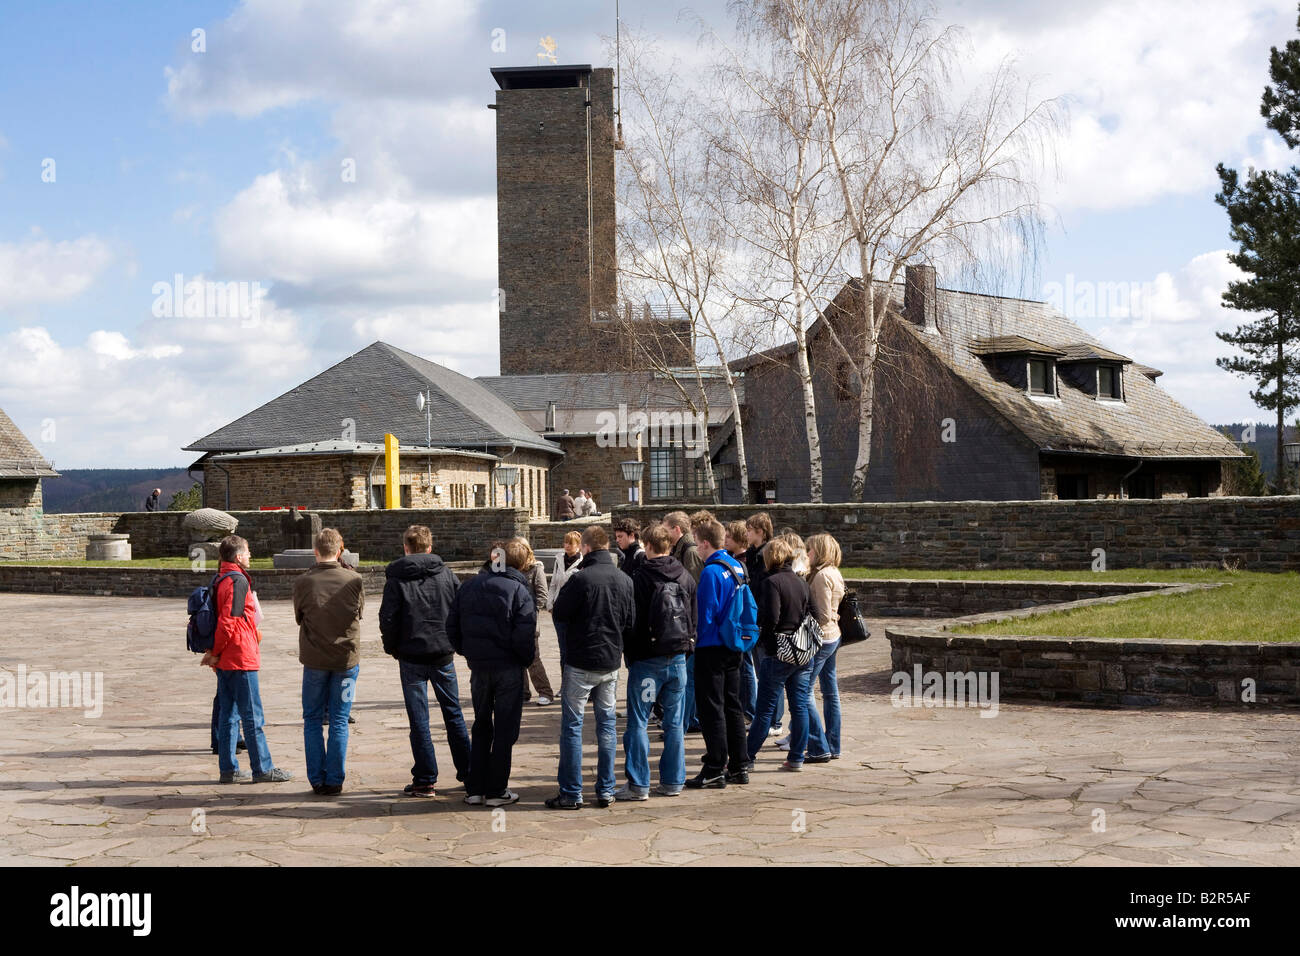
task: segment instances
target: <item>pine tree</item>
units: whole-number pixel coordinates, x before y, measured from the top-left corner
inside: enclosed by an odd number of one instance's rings
[[[1256,383],[1249,396],[1260,407],[1277,414],[1277,478],[1274,485],[1280,494],[1287,486],[1283,439],[1285,415],[1300,404],[1300,244],[1300,170],[1293,166],[1289,171],[1248,170],[1243,184],[1238,172],[1219,164],[1217,168],[1222,188],[1214,200],[1228,212],[1231,237],[1240,247],[1228,259],[1251,277],[1230,283],[1222,299],[1228,307],[1259,315],[1254,320],[1216,337],[1243,353],[1216,359],[1218,366]],[[1260,109],[1267,122],[1294,150],[1300,141],[1300,41],[1292,40],[1281,50],[1273,47],[1270,57],[1270,76],[1274,84],[1265,88]]]
[[[173,496],[168,506],[167,511],[193,511],[202,507],[202,499],[203,487],[200,483],[196,483],[188,490],[176,492]]]

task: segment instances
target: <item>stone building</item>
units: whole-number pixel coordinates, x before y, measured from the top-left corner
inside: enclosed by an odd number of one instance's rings
[[[933,267],[909,267],[905,284],[881,294],[877,314],[887,305],[878,377],[871,460],[865,495],[867,501],[918,501],[1197,497],[1221,494],[1221,462],[1242,455],[1238,448],[1157,385],[1161,372],[1110,350],[1046,303],[939,289]],[[793,343],[732,362],[745,379],[744,421],[750,482],[744,501],[807,501],[810,472]],[[856,280],[849,282],[808,331],[809,355],[817,407],[825,502],[847,501],[857,451],[859,382],[851,365],[833,344],[828,322],[847,343],[858,337],[852,306],[862,287]],[[740,502],[742,489],[724,486],[724,500]],[[725,441],[712,451],[718,461],[727,455]]]
[[[383,507],[384,493],[383,438],[390,433],[399,438],[401,503],[409,507],[473,508],[515,504],[540,517],[548,513],[550,467],[563,453],[560,446],[538,435],[500,398],[476,381],[390,345],[378,341],[295,388],[186,447],[203,455],[192,468],[203,470],[205,505],[227,509],[252,509],[298,505],[316,509]],[[416,407],[419,394],[427,395],[429,414]],[[502,485],[503,470],[516,480],[513,485]]]
[[[52,465],[43,458],[35,447],[0,408],[0,510],[16,512],[25,511],[40,512],[43,508],[41,478],[58,476]]]

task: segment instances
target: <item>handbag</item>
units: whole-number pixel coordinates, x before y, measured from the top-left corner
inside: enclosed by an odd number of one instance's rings
[[[822,647],[822,636],[821,627],[812,613],[806,613],[798,629],[791,633],[777,632],[775,636],[777,647],[777,659],[785,663],[800,667],[806,666]]]
[[[841,635],[841,645],[852,645],[866,640],[872,635],[859,606],[856,593],[852,590],[847,590],[838,607],[838,616]]]

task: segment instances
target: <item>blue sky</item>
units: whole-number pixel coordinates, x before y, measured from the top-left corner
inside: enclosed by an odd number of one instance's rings
[[[472,374],[495,374],[495,212],[491,66],[534,63],[540,36],[555,37],[561,62],[605,63],[601,36],[613,27],[612,3],[355,0],[354,1],[4,4],[0,8],[0,344],[6,358],[0,405],[60,467],[188,465],[182,446],[379,338]],[[1067,281],[1137,284],[1150,310],[1139,318],[1115,311],[1077,316],[1079,322],[1113,348],[1166,371],[1162,386],[1209,421],[1260,419],[1244,384],[1213,366],[1224,349],[1212,335],[1243,318],[1219,308],[1218,297],[1229,278],[1225,218],[1214,202],[1214,164],[1275,166],[1293,161],[1257,116],[1269,48],[1296,35],[1295,2],[1243,0],[1230,8],[1205,0],[1056,4],[949,0],[938,7],[939,18],[963,26],[977,68],[1013,54],[1042,95],[1066,98],[1071,119],[1057,146],[1059,175],[1040,184],[1052,217],[1033,297]],[[155,285],[178,274],[262,289],[256,322],[154,315]],[[625,0],[624,22],[659,35],[665,46],[690,56],[690,28],[674,6]],[[693,11],[725,31],[725,2],[710,0]],[[492,50],[493,29],[505,30],[506,52]],[[340,168],[354,162],[356,182],[342,182]],[[203,52],[192,50],[194,29],[205,30]],[[54,160],[54,182],[41,181],[46,159]]]

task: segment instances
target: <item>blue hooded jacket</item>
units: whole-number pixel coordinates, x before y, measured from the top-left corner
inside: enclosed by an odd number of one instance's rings
[[[726,618],[728,605],[738,585],[747,579],[743,565],[724,551],[718,549],[705,561],[697,588],[697,648],[725,646],[719,636],[719,624]]]

